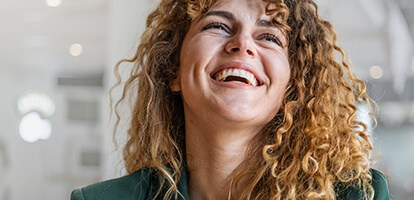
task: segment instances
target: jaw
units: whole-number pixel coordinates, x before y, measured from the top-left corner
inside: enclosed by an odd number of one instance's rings
[[[262,86],[254,87],[247,84],[233,81],[227,82],[222,82],[209,78],[208,84],[206,84],[204,89],[198,91],[197,99],[193,99],[192,101],[197,101],[198,107],[201,113],[211,113],[213,118],[222,118],[223,121],[251,124],[256,123],[265,119],[269,110],[274,108],[265,107],[264,105],[268,105],[267,90],[267,86]],[[191,108],[191,102],[188,102],[188,107]],[[183,98],[188,100],[190,98]]]

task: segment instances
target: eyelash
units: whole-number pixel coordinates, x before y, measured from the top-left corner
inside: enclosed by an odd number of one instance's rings
[[[210,29],[215,29],[222,30],[228,33],[231,33],[231,29],[225,24],[220,22],[212,22],[203,27],[202,30],[203,31]],[[274,43],[280,46],[282,46],[282,44],[278,37],[272,34],[268,33],[264,33],[264,34],[259,35],[258,39],[263,40],[269,41]]]
[[[282,44],[278,37],[272,34],[268,33],[263,33],[265,34],[261,34],[259,37],[259,39],[263,39],[268,41],[273,42],[280,46],[282,46]]]
[[[229,27],[226,25],[220,22],[214,22],[210,23],[203,27],[202,30],[203,31],[214,28],[215,29],[223,30],[224,31],[229,33],[231,32]]]

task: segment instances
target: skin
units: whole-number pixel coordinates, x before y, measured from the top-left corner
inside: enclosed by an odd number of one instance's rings
[[[290,77],[290,71],[286,43],[281,31],[270,23],[271,17],[264,14],[265,4],[259,0],[219,0],[207,13],[194,19],[186,36],[183,43],[180,58],[179,74],[177,79],[173,81],[172,90],[181,92],[184,105],[186,136],[186,150],[189,175],[189,198],[193,200],[228,199],[230,181],[233,177],[232,172],[244,159],[247,146],[254,136],[275,116],[279,109]],[[256,75],[261,84],[255,87],[244,83],[236,82],[220,82],[213,79],[214,73],[225,68],[238,68],[250,71]]]

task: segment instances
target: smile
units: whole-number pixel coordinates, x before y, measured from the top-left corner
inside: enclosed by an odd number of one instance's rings
[[[217,81],[224,82],[238,82],[247,84],[256,87],[254,86],[258,86],[258,81],[252,73],[248,71],[242,69],[232,68],[229,68],[222,70],[214,74],[213,78]]]

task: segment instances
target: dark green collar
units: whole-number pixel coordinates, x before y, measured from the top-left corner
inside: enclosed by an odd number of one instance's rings
[[[149,180],[149,189],[147,195],[147,200],[153,200],[159,190],[160,186],[159,174],[156,170],[152,169],[145,168],[138,171],[143,171],[143,172],[148,174]],[[174,194],[173,193],[173,198],[170,199],[173,200],[188,200],[188,190],[187,185],[188,187],[187,181],[188,175],[187,177],[188,172],[186,167],[182,167],[181,172],[181,176],[179,181],[177,185],[177,188],[179,192],[176,199]],[[170,185],[166,183],[159,194],[162,194],[157,196],[156,200],[163,200],[164,194],[166,194],[168,190]]]
[[[372,179],[370,183],[375,191],[374,200],[390,200],[388,185],[385,176],[380,172],[374,169],[370,169]],[[362,188],[357,186],[349,186],[353,184],[345,183],[335,184],[335,191],[337,195],[337,199],[356,200],[363,199],[364,194]],[[149,179],[149,189],[147,195],[147,200],[152,200],[158,192],[160,184],[158,172],[154,170],[148,169],[142,169],[138,171],[146,171]],[[186,167],[184,166],[181,170],[182,175],[177,185],[179,193],[175,199],[173,196],[172,200],[188,200],[188,172]],[[163,200],[163,197],[167,192],[169,188],[167,185],[162,188],[160,195],[157,196],[156,200]]]

